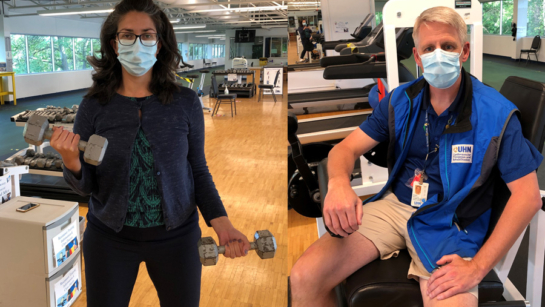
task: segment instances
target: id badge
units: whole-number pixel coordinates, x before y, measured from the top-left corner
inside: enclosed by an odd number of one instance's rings
[[[411,204],[412,207],[419,207],[426,202],[428,195],[428,191],[429,185],[428,183],[424,183],[414,182],[412,191]]]

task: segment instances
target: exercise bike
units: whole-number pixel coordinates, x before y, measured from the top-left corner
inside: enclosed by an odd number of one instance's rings
[[[202,89],[204,85],[204,81],[205,75],[210,71],[206,70],[202,70],[201,72],[201,76],[200,85],[197,89],[197,94],[203,110],[207,110],[208,112],[212,112],[212,108],[206,107],[205,107],[203,103],[202,98],[204,95],[204,91],[203,93]],[[180,76],[177,72],[176,75],[179,79],[188,82],[188,88],[192,89],[195,79],[199,77],[198,75],[192,75]],[[186,72],[189,69],[194,67],[194,65],[186,64],[188,63],[183,62],[183,58],[180,67],[182,70],[182,72]]]

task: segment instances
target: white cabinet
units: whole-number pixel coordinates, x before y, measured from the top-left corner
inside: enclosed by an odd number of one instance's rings
[[[70,301],[62,306],[69,307],[81,292],[81,267],[79,219],[78,203],[38,198],[17,197],[0,206],[0,306],[19,307],[17,306],[50,307],[57,306],[54,299],[62,297],[59,286],[55,295],[55,284],[68,275],[72,275],[72,283],[66,286],[70,289]],[[35,203],[40,205],[24,214],[15,210],[29,203]]]

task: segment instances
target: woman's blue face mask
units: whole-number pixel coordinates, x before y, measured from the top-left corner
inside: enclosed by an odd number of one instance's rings
[[[456,81],[460,75],[461,71],[460,61],[459,59],[463,52],[463,50],[459,53],[445,51],[439,48],[429,53],[420,56],[424,71],[423,76],[430,85],[436,88],[443,89],[451,87]]]
[[[156,61],[157,43],[153,46],[147,46],[143,44],[138,38],[133,45],[129,46],[123,45],[118,43],[118,59],[122,65],[128,73],[134,76],[142,76],[152,68]],[[130,44],[130,40],[124,43],[126,44]]]

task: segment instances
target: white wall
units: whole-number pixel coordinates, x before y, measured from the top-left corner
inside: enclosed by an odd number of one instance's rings
[[[374,6],[374,0],[342,0],[342,4],[337,0],[321,0],[323,28],[326,40],[329,41],[344,39],[350,39],[355,28],[360,25],[363,19],[370,13],[375,13],[372,9]],[[349,32],[335,33],[335,22],[343,22],[348,23]]]
[[[288,37],[288,32],[287,34],[286,28],[274,28],[270,29],[256,29],[256,37],[263,36],[265,43],[265,37]],[[232,68],[232,61],[230,58],[230,38],[235,36],[235,30],[226,30],[225,51],[225,68],[227,69]],[[273,62],[269,64],[280,65],[287,65],[288,59],[287,57],[269,57],[269,63],[272,59]],[[253,63],[253,67],[259,67],[259,59],[247,59],[248,63],[248,67],[251,67],[251,63]]]
[[[511,36],[493,35],[483,35],[483,54],[489,54],[507,57],[514,58],[516,57],[516,43]]]
[[[63,36],[95,38],[99,37],[101,27],[101,23],[84,21],[71,19],[36,16],[26,16],[24,17],[17,17],[5,18],[5,26],[10,33],[17,34],[25,34]],[[86,88],[92,86],[91,70],[85,71],[74,71],[45,73],[21,75],[16,74],[15,78],[17,98],[23,98]],[[8,82],[10,90],[12,88],[11,79]],[[11,95],[9,101],[13,100]]]

